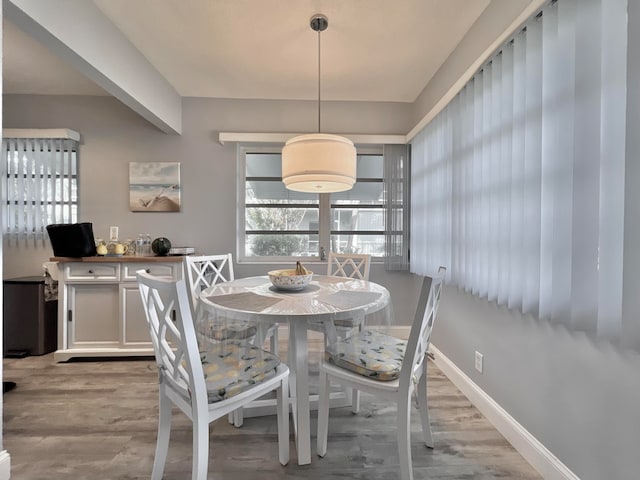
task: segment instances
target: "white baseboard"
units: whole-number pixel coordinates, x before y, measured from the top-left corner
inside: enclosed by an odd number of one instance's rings
[[[581,480],[551,452],[476,384],[435,346],[431,345],[430,350],[435,356],[434,362],[440,369],[452,382],[526,460],[546,480]]]
[[[0,451],[0,480],[10,480],[10,457],[9,453],[5,450]]]

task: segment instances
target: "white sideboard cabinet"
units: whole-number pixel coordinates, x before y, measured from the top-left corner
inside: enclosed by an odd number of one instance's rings
[[[136,270],[143,269],[152,274],[164,278],[177,280],[183,277],[182,257],[124,257],[51,258],[58,263],[59,276],[58,293],[58,348],[54,355],[55,362],[66,361],[74,357],[153,356],[153,351],[135,275]]]

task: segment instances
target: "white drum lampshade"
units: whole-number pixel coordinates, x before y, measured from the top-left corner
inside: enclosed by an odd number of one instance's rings
[[[335,135],[318,133],[293,137],[287,141],[282,151],[282,179],[287,189],[303,192],[324,193],[345,191],[352,188],[356,179],[356,150],[352,141],[346,138]]]

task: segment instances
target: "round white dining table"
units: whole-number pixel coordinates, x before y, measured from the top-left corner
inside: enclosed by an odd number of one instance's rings
[[[294,418],[294,427],[299,465],[309,464],[311,460],[310,439],[310,415],[307,328],[313,324],[323,323],[330,343],[336,336],[334,321],[343,319],[360,318],[378,312],[385,317],[389,317],[390,295],[386,288],[373,282],[342,277],[314,275],[309,285],[302,290],[290,291],[275,289],[267,276],[250,277],[217,284],[203,291],[200,296],[200,308],[217,319],[244,320],[266,325],[276,323],[289,324],[289,367],[291,372],[290,393]]]

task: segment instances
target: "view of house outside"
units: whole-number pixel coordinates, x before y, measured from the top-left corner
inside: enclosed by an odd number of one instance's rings
[[[382,168],[382,155],[358,155],[358,180],[351,191],[331,194],[331,210],[326,212],[320,212],[319,195],[289,191],[285,188],[280,177],[280,154],[247,153],[245,157],[246,165],[245,198],[245,257],[291,256],[319,256],[319,228],[321,215],[330,215],[330,245],[324,249],[340,253],[366,253],[376,256],[384,256],[384,222]]]

